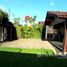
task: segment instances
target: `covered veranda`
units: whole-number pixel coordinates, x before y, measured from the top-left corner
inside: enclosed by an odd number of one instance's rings
[[[63,52],[66,53],[67,51],[67,12],[53,11],[48,11],[46,17],[45,23],[46,29],[45,35],[45,39],[52,41],[53,40],[54,41],[58,41],[63,43]]]

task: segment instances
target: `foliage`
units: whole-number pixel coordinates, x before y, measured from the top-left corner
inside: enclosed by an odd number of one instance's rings
[[[23,30],[22,26],[18,25],[14,27],[16,27],[17,36],[18,38],[22,38],[22,30]]]
[[[29,21],[29,23],[34,23],[36,20],[36,16],[32,17],[31,17]]]
[[[19,25],[20,21],[20,18],[14,18],[14,22],[13,20],[14,24],[15,25]]]
[[[27,21],[31,19],[31,17],[29,16],[25,16],[25,21]]]
[[[23,28],[22,30],[22,25],[20,25],[20,18],[14,18],[13,23],[16,28],[17,35],[18,39],[21,38],[22,38],[22,32]]]
[[[28,22],[29,20],[30,25],[29,26],[25,25],[26,26],[20,26],[19,23],[19,21],[20,23],[19,18],[14,18],[14,24],[16,28],[18,38],[41,38],[42,26],[38,25],[40,24],[35,24],[36,16],[32,17],[28,16],[25,16],[25,22]]]
[[[34,23],[36,20],[36,16],[32,17],[28,16],[25,16],[25,19],[24,19],[27,26],[27,23],[34,24]]]
[[[0,22],[2,25],[3,21],[9,20],[8,19],[8,14],[0,9]]]
[[[23,37],[24,38],[40,38],[41,36],[42,27],[37,24],[33,26],[32,25],[30,26],[23,26],[23,33],[22,31],[23,35],[22,34]]]

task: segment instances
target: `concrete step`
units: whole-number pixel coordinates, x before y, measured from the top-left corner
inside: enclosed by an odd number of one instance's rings
[[[54,41],[50,41],[50,42],[55,48],[58,53],[63,52],[63,43],[61,42]]]

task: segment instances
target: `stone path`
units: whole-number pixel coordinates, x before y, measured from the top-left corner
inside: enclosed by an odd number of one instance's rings
[[[43,41],[39,39],[20,39],[18,40],[17,40],[9,42],[5,42],[0,44],[0,47],[10,47],[23,48],[34,48],[41,49],[39,48],[49,49],[53,50],[55,54],[57,53],[53,46],[47,41]]]

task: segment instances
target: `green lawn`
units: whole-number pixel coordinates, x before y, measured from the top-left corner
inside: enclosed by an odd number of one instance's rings
[[[51,55],[55,55],[54,54],[52,50],[42,49],[22,49],[21,53],[27,53],[34,54],[38,54],[49,55],[47,56]]]
[[[9,48],[5,47],[7,48],[3,47],[0,47],[0,51],[13,52],[25,53],[34,54],[43,54],[49,56],[50,55],[54,55],[53,51],[48,49],[33,49],[21,48],[23,49],[19,48]]]
[[[12,52],[20,52],[22,50],[19,48],[10,48],[4,47],[0,47],[0,51]]]
[[[53,52],[51,50],[39,49],[27,49],[13,48],[0,48],[0,67],[67,67],[67,59],[58,59],[58,58],[53,56]],[[44,55],[41,55],[42,54]],[[38,57],[38,55],[39,55],[39,56]]]

